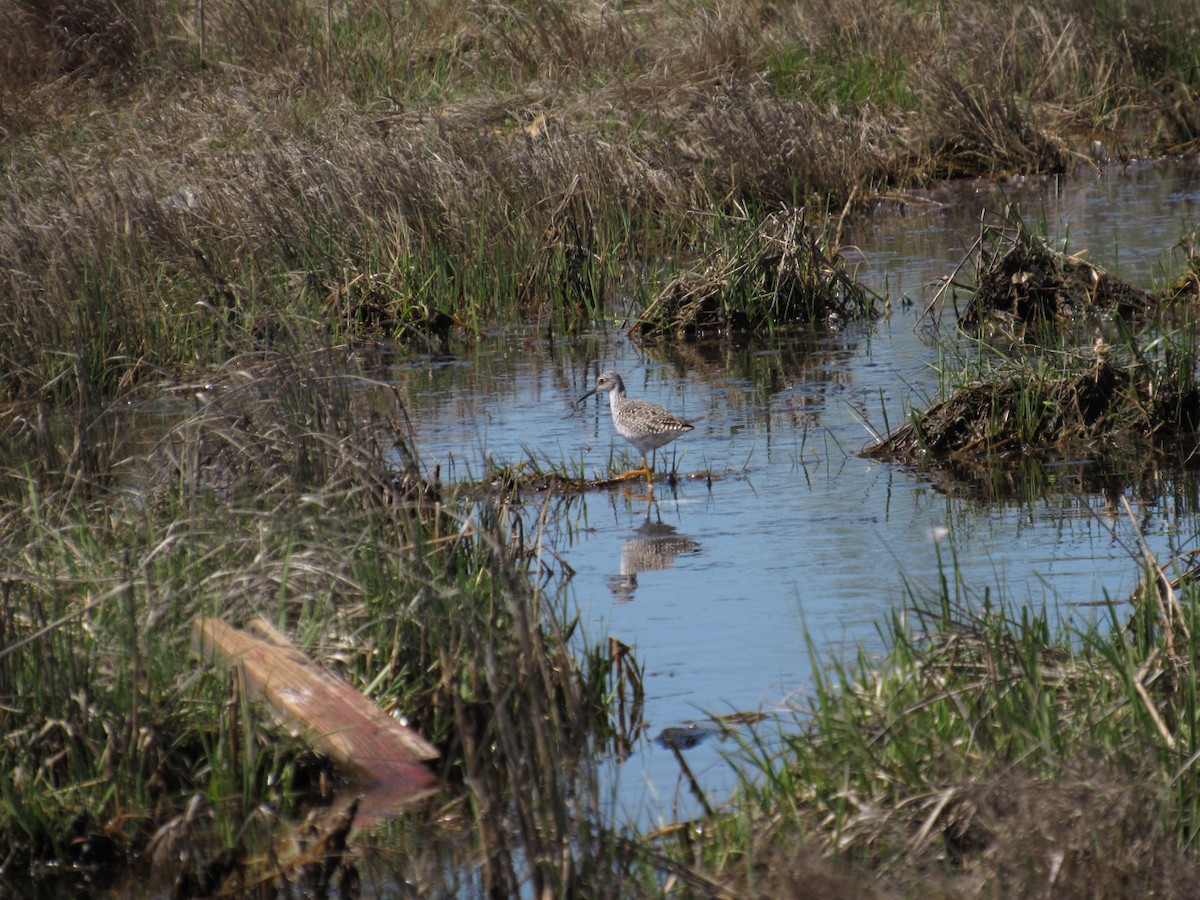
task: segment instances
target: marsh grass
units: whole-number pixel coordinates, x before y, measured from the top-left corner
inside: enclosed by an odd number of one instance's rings
[[[721,240],[737,239],[733,244],[726,243],[697,266],[678,275],[663,288],[629,329],[642,338],[673,336],[690,339],[747,330],[771,331],[793,324],[836,324],[852,321],[868,321],[882,314],[882,300],[855,279],[835,247],[831,227],[811,227],[804,209],[778,211],[759,223],[748,223],[743,237],[738,230],[728,229]]]
[[[496,467],[484,481],[461,484],[463,491],[504,496],[510,503],[527,506],[541,497],[543,507],[553,505],[557,513],[552,518],[559,520],[566,514],[571,499],[592,490],[624,487],[635,488],[646,485],[645,476],[626,478],[626,473],[641,469],[642,459],[637,454],[613,449],[603,467],[590,473],[585,472],[582,463],[557,462],[533,453],[523,462]],[[683,453],[676,449],[658,453],[651,481],[665,483],[672,488],[685,477],[712,479],[713,474],[707,470],[686,475],[682,467]],[[541,518],[547,518],[543,510]]]
[[[812,705],[797,717],[795,732],[746,740],[740,804],[671,850],[676,858],[725,869],[731,893],[771,894],[799,890],[809,877],[828,879],[834,897],[879,890],[878,873],[903,892],[920,886],[938,895],[1135,896],[1147,890],[1185,897],[1200,883],[1186,855],[1196,829],[1194,684],[1196,584],[1189,578],[1173,587],[1153,560],[1144,561],[1145,581],[1128,603],[1113,601],[1096,616],[1068,624],[1052,620],[1044,610],[1010,606],[996,594],[964,584],[952,557],[945,560],[939,587],[910,590],[909,604],[886,625],[887,655],[816,665]]]
[[[1170,301],[1189,304],[1194,307],[1200,305],[1200,256],[1197,252],[1197,240],[1200,235],[1194,230],[1180,237],[1177,247],[1182,251],[1184,263],[1182,270],[1173,283],[1166,289],[1165,294]]]
[[[849,750],[772,766],[775,791],[757,804],[821,816],[726,820],[684,849],[684,862],[608,831],[587,761],[636,732],[640,669],[582,635],[556,590],[566,570],[544,565],[539,528],[523,527],[511,494],[456,490],[422,477],[399,402],[332,350],[367,338],[436,349],[520,318],[576,333],[626,315],[670,334],[715,307],[716,327],[764,330],[847,303],[839,318],[871,317],[875,304],[849,284],[824,221],[780,244],[778,210],[846,210],[938,175],[1071,170],[1094,139],[1116,156],[1196,146],[1197,14],[1180,3],[1065,4],[1048,11],[994,4],[778,4],[412,3],[314,4],[290,0],[219,3],[18,2],[0,4],[0,167],[4,173],[0,222],[0,601],[0,761],[6,872],[49,858],[96,866],[148,853],[166,880],[242,877],[267,859],[279,831],[332,773],[227,681],[195,668],[187,654],[188,623],[197,615],[266,616],[317,657],[439,742],[456,800],[394,823],[399,852],[427,886],[483,894],[659,891],[668,882],[713,895],[754,883],[746,859],[777,860],[765,877],[783,885],[844,884],[805,850],[791,851],[789,825],[832,824],[850,864],[955,843],[948,815],[1018,868],[1034,850],[998,842],[994,799],[941,787],[919,765],[932,733],[948,740],[934,764],[965,772],[964,748],[1023,763],[1022,779],[1060,773],[1059,798],[1078,797],[1082,778],[1039,748],[1057,750],[1079,733],[1074,647],[1044,649],[1045,624],[945,613],[942,643],[897,642],[899,682],[871,695],[867,668],[822,685],[819,747]],[[992,388],[960,447],[1006,449],[1042,431],[1046,406],[1084,396],[1087,377],[1113,379],[1134,429],[1152,408],[1180,435],[1195,427],[1192,355],[1170,335],[1070,369],[1038,368],[1022,400],[1014,439]],[[1195,888],[1157,837],[1190,828],[1191,765],[1173,755],[1175,793],[1124,793],[1128,779],[1077,818],[1128,824],[1128,872],[1165,892]],[[1187,673],[1114,641],[1109,682],[1095,685],[1097,727],[1155,718],[1128,698],[1131,685],[1157,690]],[[131,443],[129,401],[180,416],[151,450]],[[1177,749],[1192,744],[1186,685],[1158,713]],[[1132,779],[1143,746],[1132,738],[1090,771]],[[1083,839],[1059,819],[1069,875]],[[973,697],[985,717],[963,728],[957,698]],[[648,301],[684,296],[682,325]],[[928,731],[890,745],[911,714]],[[625,696],[630,715],[613,724],[610,701]],[[980,881],[1008,887],[983,861]],[[1017,698],[1039,715],[1019,722]]]
[[[337,352],[270,354],[239,358],[195,394],[193,413],[182,416],[149,454],[122,455],[123,442],[113,440],[105,479],[91,475],[81,491],[57,451],[6,473],[2,516],[6,553],[0,670],[5,738],[0,753],[12,778],[0,827],[14,867],[43,857],[102,864],[150,849],[165,878],[193,877],[221,851],[237,851],[236,877],[249,877],[291,815],[317,798],[317,783],[337,776],[229,682],[188,663],[189,625],[201,614],[236,622],[262,615],[382,705],[399,710],[443,751],[442,777],[467,798],[482,884],[509,894],[524,883],[559,892],[609,863],[600,836],[582,848],[580,823],[599,820],[597,797],[587,786],[593,748],[619,737],[608,717],[610,697],[640,693],[636,663],[615,667],[608,644],[589,644],[558,595],[554,570],[535,567],[537,533],[525,535],[501,502],[453,499],[418,475],[402,406],[381,384],[369,385]],[[51,444],[72,439],[75,421],[48,425]],[[85,859],[83,847],[102,843],[109,851]],[[269,800],[281,818],[255,812]]]
[[[975,356],[946,357],[941,397],[864,451],[867,455],[917,463],[948,459],[989,459],[1030,455],[1046,458],[1087,458],[1101,461],[1145,452],[1147,446],[1183,464],[1192,459],[1191,440],[1200,424],[1200,401],[1195,372],[1194,341],[1195,326],[1187,318],[1172,325],[1148,325],[1140,332],[1118,327],[1116,341],[1111,344],[1099,336],[1093,348],[1054,350],[1026,347],[1009,354],[980,342]]]
[[[668,4],[619,10],[592,4],[416,4],[402,16],[371,0],[345,6],[270,0],[234,5],[149,5],[82,0],[53,7],[19,1],[0,9],[0,29],[16,38],[0,54],[0,102],[6,209],[0,228],[3,398],[72,402],[83,379],[103,400],[165,372],[174,376],[272,346],[281,327],[307,332],[311,346],[367,335],[434,345],[522,315],[564,332],[614,318],[614,301],[703,292],[703,284],[668,284],[701,246],[735,248],[745,237],[739,224],[714,244],[711,214],[765,223],[780,206],[839,210],[940,174],[1063,170],[1078,163],[1065,149],[1090,139],[1178,149],[1196,138],[1187,103],[1195,94],[1196,18],[1170,4],[1071,5],[1051,11],[871,4],[849,11],[822,2],[788,6],[711,4],[687,13]],[[771,328],[788,315],[823,314],[752,268],[740,275],[736,252],[728,255],[729,327]]]
[[[1057,251],[1009,210],[1002,226],[983,225],[976,242],[924,312],[939,318],[953,308],[957,325],[971,340],[946,350],[941,363],[939,397],[865,451],[868,455],[914,463],[950,459],[961,463],[1002,457],[1087,458],[1096,461],[1139,455],[1147,445],[1184,463],[1191,459],[1190,445],[1200,421],[1200,403],[1195,370],[1195,309],[1190,302],[1187,271],[1173,284],[1154,294],[1122,281],[1076,254]],[[966,282],[957,275],[974,263],[974,275]],[[955,288],[953,305],[941,299],[949,287]],[[957,290],[967,290],[968,301],[960,309]],[[1188,236],[1179,241],[1187,252]]]

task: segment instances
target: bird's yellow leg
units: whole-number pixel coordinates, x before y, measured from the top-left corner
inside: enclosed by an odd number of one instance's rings
[[[644,466],[640,468],[628,471],[617,477],[617,480],[628,480],[635,477],[644,476],[651,482],[653,475],[653,470],[648,467]]]
[[[647,459],[643,456],[641,467],[626,472],[619,476],[617,480],[627,480],[634,477],[641,476],[645,476],[651,484],[653,481],[653,475],[654,471],[652,463],[648,463]]]

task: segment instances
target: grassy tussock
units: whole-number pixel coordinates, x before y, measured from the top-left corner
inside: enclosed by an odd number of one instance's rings
[[[790,210],[770,215],[736,246],[721,248],[701,267],[682,273],[663,288],[629,330],[640,337],[674,336],[688,339],[754,329],[771,330],[791,323],[834,323],[869,320],[882,313],[880,300],[855,280],[836,251],[830,249],[831,235],[810,228],[803,210]]]
[[[1159,358],[1115,361],[1102,354],[1089,359],[1070,355],[1064,362],[1011,362],[993,376],[958,386],[949,396],[918,413],[883,440],[863,451],[869,456],[915,463],[949,457],[979,458],[1027,454],[1069,457],[1082,454],[1096,459],[1156,447],[1188,459],[1191,452],[1178,453],[1180,446],[1190,447],[1200,420],[1200,397],[1190,365],[1191,355],[1168,348]]]

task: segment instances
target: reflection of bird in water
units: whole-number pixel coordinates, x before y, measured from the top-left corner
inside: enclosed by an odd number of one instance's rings
[[[653,455],[657,449],[671,442],[694,427],[691,422],[678,418],[663,407],[646,401],[628,397],[621,377],[616,372],[609,370],[599,376],[593,389],[578,399],[577,404],[597,393],[608,392],[613,423],[618,433],[632,444],[642,455],[642,468],[623,473],[622,479],[644,474],[652,482],[653,466],[647,464],[647,454]]]
[[[626,540],[621,549],[620,573],[609,577],[610,588],[616,600],[623,602],[632,599],[638,585],[637,573],[647,571],[659,571],[669,569],[678,555],[699,553],[702,547],[698,542],[677,534],[675,527],[650,518],[648,508],[646,520],[636,529],[636,536]]]

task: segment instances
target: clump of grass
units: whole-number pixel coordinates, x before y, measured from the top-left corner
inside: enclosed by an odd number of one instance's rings
[[[1182,237],[1176,246],[1183,251],[1184,259],[1183,269],[1174,282],[1164,292],[1167,302],[1186,304],[1192,308],[1200,308],[1200,253],[1197,253],[1197,243],[1200,233],[1194,230]]]
[[[947,397],[912,415],[911,419],[863,452],[869,456],[917,464],[945,458],[980,458],[1029,455],[1098,458],[1126,452],[1140,452],[1149,444],[1167,453],[1189,445],[1200,423],[1200,392],[1197,388],[1190,328],[1184,328],[1151,344],[1147,351],[1139,351],[1132,342],[1116,352],[1102,341],[1093,351],[1043,356],[1025,361],[1004,357],[986,377],[953,387]]]
[[[1115,155],[1124,155],[1131,134],[1158,132],[1166,143],[1194,141],[1196,134],[1186,123],[1154,118],[1152,108],[1173,106],[1162,90],[1169,84],[1153,71],[1167,59],[1195,58],[1194,48],[1185,47],[1195,32],[1190,22],[1167,14],[1170,27],[1146,31],[1140,17],[1147,8],[1086,8],[1083,4],[1070,4],[1047,10],[1025,7],[1000,16],[975,8],[957,16],[938,16],[934,46],[943,41],[954,51],[926,56],[916,92],[925,111],[915,122],[911,144],[925,149],[916,156],[933,165],[922,167],[931,175],[1003,175],[1018,172],[1062,172],[1078,166],[1087,138],[1101,137]]]
[[[939,145],[929,149],[928,157],[936,162],[937,167],[930,175],[936,178],[952,178],[982,174],[997,175],[1015,172],[1062,173],[1070,168],[1070,154],[1064,142],[1049,132],[1030,123],[1028,113],[1012,95],[993,93],[975,86],[952,82],[937,86],[930,104],[945,117],[939,130],[937,123],[931,124]]]
[[[985,330],[1019,352],[1010,356],[976,336],[977,358],[943,368],[942,398],[865,450],[866,455],[916,464],[938,460],[962,463],[998,457],[1111,458],[1123,453],[1136,456],[1147,443],[1167,454],[1192,440],[1200,423],[1200,393],[1197,388],[1194,326],[1188,315],[1148,317],[1162,306],[1152,294],[1115,278],[1076,255],[1055,251],[1018,221],[1007,230],[985,226],[960,268],[974,257],[976,272],[973,285],[946,282],[970,290],[970,303],[958,313],[959,326],[977,336]],[[1159,294],[1173,311],[1186,309],[1187,273],[1178,284]],[[1078,328],[1061,331],[1061,323],[1094,326],[1095,342],[1086,349],[1077,348]],[[1183,462],[1191,453],[1175,454]]]
[[[510,894],[526,883],[558,893],[613,862],[606,838],[584,823],[599,823],[598,802],[588,783],[592,742],[612,739],[607,697],[639,689],[611,667],[608,647],[573,638],[574,623],[510,509],[477,497],[459,501],[420,476],[397,397],[378,384],[373,391],[340,353],[245,356],[190,392],[180,420],[150,453],[132,453],[120,429],[112,429],[104,477],[77,478],[55,445],[78,440],[75,421],[46,424],[46,457],[31,456],[17,423],[8,420],[3,436],[11,461],[0,503],[5,578],[0,661],[0,761],[11,772],[0,832],[17,868],[45,858],[107,864],[156,846],[165,877],[201,878],[200,869],[226,851],[240,860],[225,877],[245,878],[321,777],[337,777],[225,682],[187,664],[190,622],[203,614],[234,622],[262,615],[383,705],[397,708],[443,751],[446,783],[467,799],[465,818],[487,888]],[[283,819],[255,812],[269,800]]]
[[[971,284],[963,285],[970,295],[964,308],[955,307],[960,327],[976,333],[986,327],[1023,335],[1029,327],[1036,334],[1064,322],[1117,318],[1127,321],[1143,318],[1158,306],[1150,293],[1122,280],[1084,259],[1082,254],[1068,255],[1053,248],[1018,219],[1000,227],[985,225],[967,257],[958,267],[960,271],[974,261],[974,275]]]
[[[797,721],[798,733],[749,741],[739,807],[667,851],[719,876],[730,893],[774,894],[810,876],[828,880],[838,896],[884,894],[877,879],[946,896],[990,894],[1068,897],[1139,896],[1148,890],[1182,898],[1200,888],[1191,842],[1200,808],[1195,799],[1195,657],[1200,604],[1194,580],[1172,589],[1153,562],[1128,610],[1113,602],[1107,615],[1076,628],[1052,621],[1047,614],[970,590],[956,570],[943,573],[940,589],[912,601],[890,621],[888,655],[818,668],[812,707]],[[817,854],[833,856],[835,865],[813,866]],[[1143,616],[1146,625],[1127,629],[1126,622]]]
[[[831,246],[829,229],[810,228],[804,210],[790,210],[770,215],[737,244],[719,249],[704,265],[680,275],[663,288],[629,330],[641,337],[675,336],[689,339],[744,330],[772,330],[791,324],[835,324],[847,321],[870,320],[881,313],[879,298],[855,280],[843,260]]]
[[[152,32],[157,22],[153,4],[138,2],[118,4],[109,0],[73,0],[73,2],[51,5],[33,2],[8,3],[2,14],[7,33],[22,37],[0,51],[0,69],[13,78],[9,88],[27,88],[58,79],[64,79],[82,86],[90,83],[117,90],[127,87],[136,75],[138,66],[153,46]]]

